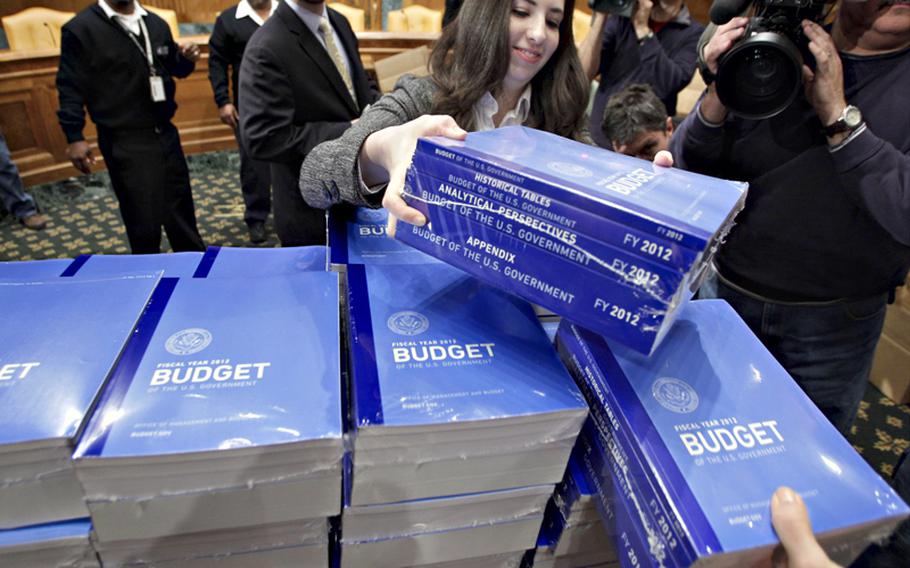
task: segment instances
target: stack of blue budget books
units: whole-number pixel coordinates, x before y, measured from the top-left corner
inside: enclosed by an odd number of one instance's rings
[[[342,566],[442,566],[451,565],[501,566],[517,562],[524,550],[533,546],[542,521],[544,508],[563,472],[588,408],[557,356],[529,305],[442,263],[393,265],[347,265],[351,372],[352,453],[342,520]]]
[[[578,443],[570,459],[564,479],[557,487],[553,497],[548,505],[536,549],[529,550],[524,560],[523,568],[606,568],[619,565],[614,543],[606,531],[595,504],[597,497],[596,492],[584,474]]]
[[[580,437],[580,453],[586,474],[597,490],[599,509],[615,540],[622,565],[685,566],[702,563],[721,566],[768,565],[778,540],[770,523],[770,497],[778,486],[788,486],[801,493],[820,542],[834,561],[847,566],[869,543],[887,536],[910,512],[907,506],[832,426],[728,305],[716,299],[689,303],[659,350],[649,358],[565,321],[557,333],[560,352],[591,405],[591,418]]]
[[[79,279],[116,276],[138,272],[158,272],[164,277],[174,277],[189,278],[194,275],[203,257],[203,253],[197,252],[182,252],[177,253],[138,255],[106,255],[84,254],[72,260],[58,276],[66,278],[75,278]]]
[[[328,249],[324,246],[312,246],[269,248],[255,248],[210,246],[200,260],[194,274],[196,278],[215,277],[245,277],[253,279],[264,276],[285,275],[303,272],[324,271],[328,269]]]
[[[675,316],[695,291],[716,249],[732,225],[735,214],[745,205],[746,184],[721,180],[649,163],[529,128],[516,126],[469,134],[464,142],[439,137],[420,139],[406,180],[405,200],[424,213],[429,222],[424,228],[402,223],[396,233],[396,238],[523,298],[644,353],[650,353],[669,329]]]
[[[159,278],[157,274],[134,274],[126,277],[94,278],[78,282],[57,278],[64,263],[44,262],[0,267],[0,301],[6,316],[0,324],[0,429],[0,530],[84,517],[88,515],[71,457],[75,441],[80,435],[111,371],[118,359],[148,301]]]
[[[90,541],[91,524],[88,519],[74,520],[0,531],[0,565],[4,568],[100,568],[100,563]]]
[[[250,279],[212,276],[217,266],[232,254],[222,250],[205,277],[162,278],[73,455],[93,523],[96,546],[105,566],[153,565],[183,567],[268,565],[321,567],[328,566],[328,518],[340,512],[343,445],[342,441],[338,293],[338,276],[332,273],[299,271]]]

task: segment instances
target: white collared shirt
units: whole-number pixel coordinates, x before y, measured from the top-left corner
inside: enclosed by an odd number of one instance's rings
[[[530,110],[532,88],[529,83],[522,93],[515,107],[507,112],[498,125],[492,121],[499,110],[499,104],[490,92],[485,93],[473,106],[474,126],[477,131],[487,131],[500,127],[524,124],[528,117]]]
[[[99,5],[108,17],[116,22],[118,22],[136,36],[140,35],[140,27],[139,20],[149,13],[140,5],[138,1],[135,2],[135,8],[132,14],[128,15],[119,14],[115,11],[103,0],[98,0]]]
[[[315,36],[322,46],[327,49],[324,37],[319,25],[323,19],[329,21],[327,10],[323,3],[323,12],[321,16],[300,7],[295,0],[284,0],[289,7],[296,13],[307,27]],[[335,43],[341,53],[343,61],[347,70],[349,77],[351,76],[351,67],[350,58],[338,33],[330,23],[330,28],[332,31]]]
[[[245,17],[251,18],[257,25],[262,26],[264,22],[262,18],[250,5],[247,0],[241,0],[237,7],[235,18],[239,20]],[[269,16],[272,16],[277,8],[278,4],[280,0],[272,0]]]

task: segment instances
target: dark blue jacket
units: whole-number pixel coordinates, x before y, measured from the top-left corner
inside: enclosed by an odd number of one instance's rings
[[[601,126],[606,103],[611,96],[628,85],[641,83],[650,85],[667,108],[668,116],[676,115],[677,94],[692,80],[696,66],[696,45],[705,28],[693,20],[684,5],[675,19],[665,24],[655,36],[639,43],[630,18],[611,16],[604,29],[599,71],[600,84],[596,93],[588,126],[593,139],[601,147],[612,148],[611,142],[604,136]]]

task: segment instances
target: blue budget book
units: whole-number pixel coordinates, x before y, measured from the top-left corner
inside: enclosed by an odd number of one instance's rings
[[[162,279],[136,332],[74,454],[74,458],[148,457],[247,448],[321,440],[339,440],[341,435],[341,407],[339,359],[338,274],[311,272],[258,278],[254,287],[245,278]]]
[[[672,559],[683,565],[719,554],[731,555],[731,561],[750,563],[768,560],[777,541],[770,522],[770,497],[776,488],[785,484],[799,492],[805,501],[816,533],[831,557],[846,565],[870,542],[888,535],[910,512],[909,508],[830,424],[727,303],[715,299],[688,303],[659,349],[648,358],[565,321],[556,336],[565,359],[586,393],[601,443],[615,448],[612,454],[628,460],[623,465],[636,498],[656,504],[648,518],[655,522],[660,511],[670,512],[673,535],[683,541]]]
[[[5,548],[23,545],[45,543],[52,541],[83,538],[87,543],[91,529],[91,523],[89,519],[85,518],[54,523],[50,523],[0,531],[0,556]]]
[[[91,521],[87,518],[24,527],[0,531],[0,563],[6,568],[34,568],[50,566],[57,567],[86,568],[100,566],[90,542]]]
[[[438,160],[437,165],[449,162],[454,166],[476,170],[480,183],[494,181],[505,195],[513,191],[518,198],[523,196],[522,190],[534,192],[544,198],[576,207],[695,250],[706,249],[718,231],[727,226],[744,203],[747,184],[718,179],[673,168],[658,167],[646,161],[605,150],[527,127],[512,126],[484,132],[470,133],[464,142],[441,137],[419,139],[416,152]],[[440,168],[432,175],[445,179]]]
[[[195,273],[203,256],[202,252],[171,253],[140,255],[103,255],[87,254],[81,255],[72,261],[60,275],[64,277],[88,278],[103,276],[113,276],[138,272],[162,271],[164,277],[192,277]]]
[[[323,246],[264,248],[245,248],[210,246],[203,255],[193,276],[197,278],[244,277],[255,279],[260,277],[314,271],[325,271],[327,267],[327,248]]]
[[[115,277],[75,280],[55,278],[46,280],[0,280],[0,301],[5,313],[4,324],[0,326],[0,429],[0,445],[14,445],[53,439],[70,440],[79,433],[96,397],[123,349],[159,280],[158,274],[138,274],[127,277]]]
[[[0,262],[0,279],[41,279],[57,277],[71,264],[72,259],[50,259],[48,260],[24,261],[18,261]]]
[[[560,412],[586,413],[583,398],[554,351],[529,304],[478,281],[462,271],[442,264],[400,267],[366,266],[351,267],[348,274],[353,372],[354,420],[359,431],[412,426],[454,425],[465,422]]]
[[[440,262],[434,258],[388,236],[386,232],[388,213],[385,209],[373,209],[367,208],[345,209],[336,208],[330,211],[328,225],[330,257],[330,263],[339,265],[356,264],[419,264]]]

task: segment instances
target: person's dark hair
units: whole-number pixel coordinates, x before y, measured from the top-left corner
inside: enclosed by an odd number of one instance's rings
[[[452,115],[458,124],[469,131],[474,129],[473,106],[486,92],[496,93],[501,86],[510,62],[509,27],[513,0],[465,0],[457,18],[446,26],[430,57],[430,67],[433,78],[439,88],[434,100],[433,113]],[[565,0],[564,15],[559,30],[559,43],[550,59],[531,81],[532,91],[530,114],[525,125],[574,139],[584,139],[583,127],[589,89],[575,46],[572,30],[572,17],[574,10],[574,0]]]
[[[632,84],[610,97],[605,107],[601,129],[609,141],[627,145],[644,132],[662,131],[666,130],[667,111],[665,106],[648,84]]]

